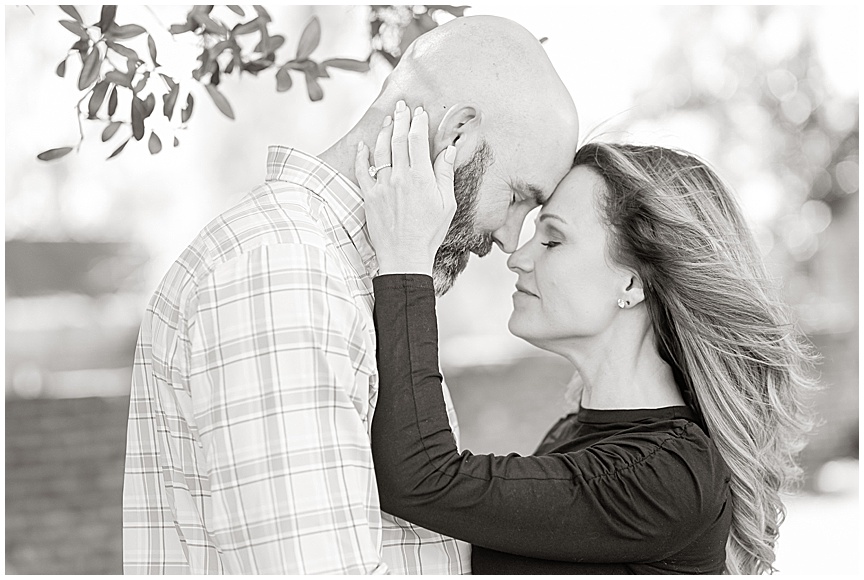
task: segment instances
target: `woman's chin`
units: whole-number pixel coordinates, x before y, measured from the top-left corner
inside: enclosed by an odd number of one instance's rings
[[[533,340],[531,334],[514,311],[511,316],[508,322],[508,329],[512,335],[525,341],[532,345],[537,346]]]

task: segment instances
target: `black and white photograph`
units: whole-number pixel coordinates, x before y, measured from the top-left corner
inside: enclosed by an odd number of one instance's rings
[[[5,573],[9,575],[233,574],[258,575],[642,574],[857,575],[862,571],[859,544],[859,158],[860,8],[847,5],[674,5],[486,2],[467,5],[5,5]]]

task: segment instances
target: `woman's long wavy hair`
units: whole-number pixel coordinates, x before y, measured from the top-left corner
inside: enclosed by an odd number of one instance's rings
[[[811,424],[805,401],[807,393],[815,388],[810,349],[794,329],[789,311],[776,297],[760,255],[733,195],[706,163],[689,154],[661,147],[599,143],[589,143],[578,149],[573,166],[588,166],[602,177],[606,185],[600,212],[610,230],[610,258],[638,273],[641,278],[659,353],[673,370],[686,401],[697,412],[730,469],[733,517],[727,547],[726,572],[736,574],[773,573],[774,547],[785,512],[779,493],[794,486],[802,473],[795,460]]]

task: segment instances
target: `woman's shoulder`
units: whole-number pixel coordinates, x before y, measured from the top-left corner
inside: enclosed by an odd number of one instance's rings
[[[692,416],[670,415],[636,420],[622,421],[615,425],[608,425],[608,432],[583,449],[594,461],[590,462],[590,471],[583,470],[583,476],[588,480],[594,479],[637,478],[647,482],[653,479],[659,485],[674,485],[696,487],[704,491],[706,487],[722,490],[728,484],[730,477],[728,468],[713,440]]]

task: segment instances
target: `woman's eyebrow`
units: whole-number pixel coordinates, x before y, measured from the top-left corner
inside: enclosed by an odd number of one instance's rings
[[[537,217],[537,223],[542,223],[542,222],[550,219],[560,221],[563,225],[567,225],[566,220],[556,214],[548,213],[543,213]]]

